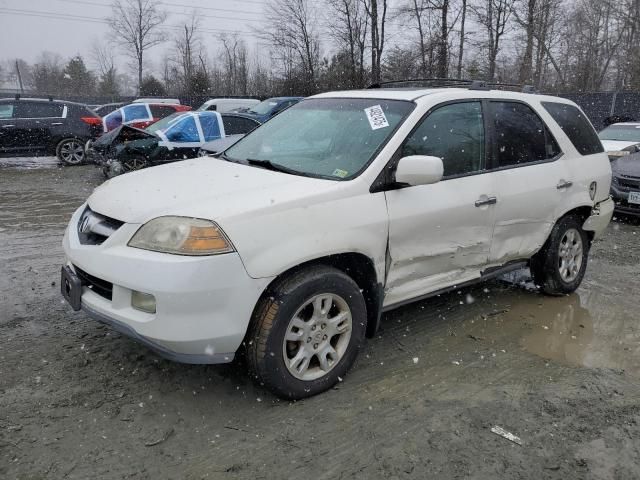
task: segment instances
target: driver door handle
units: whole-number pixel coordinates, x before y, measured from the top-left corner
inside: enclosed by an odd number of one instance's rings
[[[570,181],[560,180],[560,182],[558,183],[556,188],[559,190],[570,188],[573,184],[574,183]]]
[[[494,195],[489,197],[478,199],[475,203],[475,207],[480,207],[488,205],[492,205],[497,203],[497,199]]]

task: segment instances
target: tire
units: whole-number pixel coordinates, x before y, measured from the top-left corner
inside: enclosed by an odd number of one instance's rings
[[[545,294],[554,296],[570,294],[578,288],[582,281],[586,271],[590,241],[588,235],[582,228],[582,220],[575,216],[565,216],[557,222],[544,246],[531,260],[530,267],[534,282],[540,287]]]
[[[140,155],[138,156],[134,156],[120,162],[125,173],[140,170],[147,167],[149,163],[147,159]]]
[[[335,385],[354,363],[365,338],[367,315],[365,302],[358,286],[351,278],[339,270],[324,266],[315,266],[295,273],[278,282],[265,294],[256,307],[252,320],[247,341],[247,362],[252,378],[279,396],[291,400],[301,399],[323,392]]]
[[[55,151],[57,158],[66,165],[72,166],[81,165],[85,159],[85,148],[82,140],[72,137],[61,139],[61,141],[57,144]]]

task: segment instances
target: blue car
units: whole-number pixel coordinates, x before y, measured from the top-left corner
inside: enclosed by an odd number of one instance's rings
[[[261,123],[263,123],[303,99],[305,97],[276,97],[272,98],[269,98],[245,111],[239,112],[240,115],[253,119]]]

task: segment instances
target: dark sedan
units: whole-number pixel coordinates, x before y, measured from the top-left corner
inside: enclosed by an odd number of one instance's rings
[[[616,205],[616,211],[626,214],[636,215],[640,215],[640,153],[620,157],[612,161],[612,178],[611,193]]]
[[[299,102],[304,97],[273,97],[275,98],[270,98],[252,107],[248,110],[241,113],[244,117],[251,118],[261,123],[262,123],[277,115],[283,111]]]

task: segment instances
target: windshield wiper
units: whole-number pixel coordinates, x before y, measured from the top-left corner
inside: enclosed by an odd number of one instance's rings
[[[251,159],[247,159],[246,161],[248,165],[255,166],[269,170],[285,173],[296,175],[304,175],[304,173],[273,162],[269,160]]]

